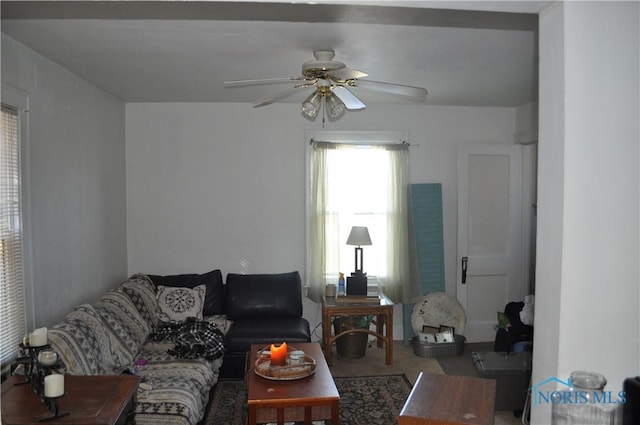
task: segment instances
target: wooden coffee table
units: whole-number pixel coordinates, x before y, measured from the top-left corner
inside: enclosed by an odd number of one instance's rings
[[[339,425],[339,395],[319,343],[295,343],[293,347],[303,351],[315,359],[316,363],[316,370],[313,375],[300,379],[288,381],[270,380],[257,375],[254,370],[257,352],[265,346],[261,344],[253,344],[248,361],[249,370],[246,374],[246,380],[248,395],[248,424],[253,425],[261,423],[275,423],[282,425],[286,422],[303,422],[308,425],[313,421],[322,420],[330,420],[332,425]]]

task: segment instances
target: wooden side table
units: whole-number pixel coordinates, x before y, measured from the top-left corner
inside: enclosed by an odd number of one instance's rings
[[[64,380],[66,394],[58,400],[60,412],[69,412],[68,416],[59,417],[49,422],[57,424],[110,425],[123,425],[134,416],[135,397],[140,377],[127,375],[91,376],[74,376],[66,375]],[[25,379],[21,376],[12,376],[2,383],[2,425],[44,424],[39,420],[52,414],[28,384],[22,384]]]
[[[412,390],[398,418],[398,425],[494,425],[494,414],[496,381],[494,380],[461,376],[424,374],[420,373]]]
[[[343,335],[352,332],[362,332],[373,335],[377,337],[377,346],[382,347],[385,343],[386,353],[386,365],[393,364],[393,302],[383,294],[380,294],[376,303],[372,303],[370,299],[365,300],[357,296],[349,296],[334,298],[328,298],[323,296],[322,309],[322,333],[325,356],[328,365],[332,366],[332,346],[335,341]],[[363,316],[366,315],[372,315],[376,316],[376,326],[375,331],[368,329],[354,329],[340,333],[337,335],[333,336],[331,330],[331,324],[332,318],[339,316]]]

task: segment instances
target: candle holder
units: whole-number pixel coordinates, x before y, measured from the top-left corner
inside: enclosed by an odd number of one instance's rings
[[[56,360],[52,360],[47,356],[46,364],[38,360],[41,352],[46,351],[52,351],[50,345],[33,346],[20,344],[21,352],[16,362],[20,366],[21,364],[24,369],[25,381],[16,385],[29,384],[36,395],[40,398],[52,415],[38,419],[41,422],[69,415],[70,412],[60,413],[59,409],[58,400],[66,394],[66,392],[58,396],[52,397],[45,396],[45,377],[54,373],[55,369],[60,365],[60,360],[58,355],[53,356]]]
[[[58,400],[63,397],[67,392],[59,396],[55,397],[51,397],[41,396],[43,402],[47,408],[52,414],[51,416],[46,416],[39,419],[39,422],[43,422],[62,417],[70,415],[70,412],[60,413],[59,409]]]
[[[38,392],[39,384],[38,383],[40,371],[38,359],[39,353],[46,350],[51,350],[51,348],[48,344],[36,347],[23,344],[19,344],[21,350],[20,355],[16,361],[18,365],[22,365],[24,369],[25,380],[22,384],[29,383],[37,394]],[[49,368],[56,367],[57,361],[56,364],[50,365]]]

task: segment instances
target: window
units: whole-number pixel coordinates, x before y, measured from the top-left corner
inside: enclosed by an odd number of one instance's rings
[[[397,303],[405,299],[405,290],[409,285],[408,237],[407,222],[408,153],[407,144],[389,143],[347,143],[313,142],[311,146],[309,186],[309,247],[308,258],[309,287],[308,296],[318,302],[327,283],[337,283],[340,271],[347,276],[355,270],[354,246],[345,245],[352,226],[367,226],[373,245],[364,247],[364,271],[372,281],[377,282],[381,290]]]
[[[364,247],[365,262],[363,271],[370,276],[388,276],[387,265],[384,259],[387,236],[386,216],[389,209],[388,200],[384,194],[390,192],[388,174],[389,166],[387,152],[383,150],[355,146],[351,148],[335,149],[327,151],[328,172],[327,177],[327,190],[329,194],[325,212],[325,221],[335,223],[337,232],[327,232],[325,248],[327,259],[326,270],[327,274],[337,277],[339,271],[348,275],[355,270],[354,247],[345,244],[352,226],[366,226],[372,238],[372,245]]]
[[[1,109],[0,172],[0,361],[4,367],[8,361],[14,357],[26,330],[24,294],[22,267],[22,232],[21,207],[20,139],[19,110],[3,105]]]

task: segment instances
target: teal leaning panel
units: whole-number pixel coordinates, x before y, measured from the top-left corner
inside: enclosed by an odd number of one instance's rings
[[[430,184],[411,184],[411,209],[413,236],[415,247],[415,270],[423,294],[445,291],[444,245],[443,230],[442,194],[442,187],[440,183]]]
[[[423,295],[435,292],[445,292],[444,249],[442,199],[442,186],[438,183],[431,184],[410,184],[410,215],[411,219],[410,226],[410,240],[413,245],[411,260],[412,279],[417,279]],[[414,335],[411,324],[411,315],[414,304],[405,304],[403,308],[404,341],[406,345]]]

